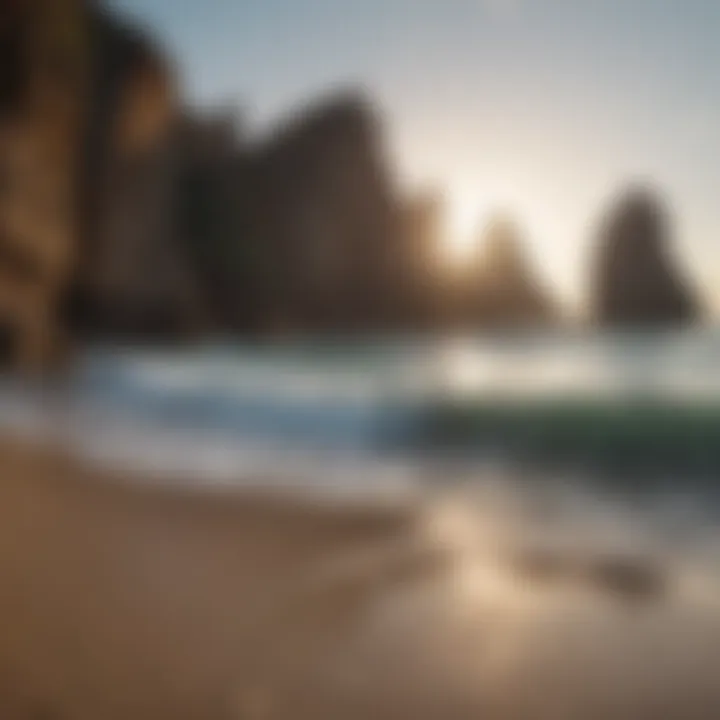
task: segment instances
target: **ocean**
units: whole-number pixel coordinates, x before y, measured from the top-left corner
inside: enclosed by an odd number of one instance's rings
[[[121,482],[159,485],[159,496],[171,498],[167,516],[155,512],[162,502],[106,503],[107,517],[88,532],[89,516],[73,512],[80,493],[67,501],[79,577],[117,579],[92,586],[110,603],[122,592],[160,624],[175,617],[178,638],[192,627],[192,656],[213,658],[228,637],[240,637],[253,652],[294,658],[293,677],[317,681],[319,703],[337,683],[356,703],[371,695],[417,701],[427,717],[604,718],[715,718],[720,704],[715,673],[720,656],[720,577],[717,491],[720,480],[720,337],[719,331],[643,335],[569,334],[481,337],[351,339],[265,345],[215,344],[179,351],[100,347],[86,350],[64,384],[37,388],[6,379],[0,391],[0,423],[6,431],[63,444],[90,463],[139,472],[110,473]],[[317,598],[301,607],[319,622],[307,636],[312,643],[337,636],[336,653],[325,666],[286,651],[286,626],[255,646],[232,632],[266,575],[267,567],[300,537],[299,558],[303,556],[304,509],[313,524],[320,500],[341,500],[324,518],[335,530],[317,550],[316,562],[295,560],[278,573],[284,583],[318,583]],[[412,501],[413,523],[389,541],[373,536],[350,551],[336,523],[366,498]],[[194,494],[220,492],[211,499],[224,509],[248,487],[276,490],[310,502],[279,513],[253,544],[259,521],[247,514],[217,514],[209,524],[194,525]],[[28,539],[60,522],[54,504],[24,502],[20,525]],[[82,587],[81,612],[88,602],[85,582],[56,584],[56,573],[44,572],[49,589]],[[322,633],[326,618],[343,617],[349,634]],[[290,600],[273,585],[262,609]],[[176,504],[177,488],[192,489],[188,504]],[[87,548],[88,537],[106,538],[99,552]],[[473,711],[454,715],[449,710],[457,700]],[[119,537],[130,554],[112,554]],[[129,507],[132,524],[117,525]]]
[[[42,390],[6,380],[0,423],[16,431],[51,435],[93,461],[135,468],[156,477],[211,484],[283,483],[319,485],[330,491],[385,492],[431,484],[475,481],[502,473],[524,481],[562,481],[630,495],[646,491],[714,497],[720,485],[720,330],[662,333],[597,334],[588,332],[432,338],[405,337],[287,341],[261,345],[218,343],[166,351],[124,347],[97,347],[84,351],[62,389]]]

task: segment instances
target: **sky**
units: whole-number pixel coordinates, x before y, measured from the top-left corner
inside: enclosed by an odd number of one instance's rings
[[[299,105],[339,87],[362,86],[375,98],[386,121],[388,146],[404,188],[444,192],[448,210],[448,249],[461,247],[495,210],[512,212],[525,229],[532,256],[563,298],[576,306],[583,303],[599,218],[617,192],[629,183],[651,181],[672,205],[677,228],[677,250],[687,271],[720,310],[720,1],[712,0],[202,0],[115,0],[113,4],[146,23],[178,61],[188,99],[200,105],[235,104],[249,132],[260,132]]]

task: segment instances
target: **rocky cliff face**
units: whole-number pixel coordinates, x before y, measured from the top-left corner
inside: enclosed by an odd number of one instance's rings
[[[83,132],[83,118],[88,66],[84,8],[80,0],[27,0],[23,2],[3,3],[0,7],[0,219],[0,324],[7,339],[7,358],[26,367],[41,365],[53,350],[58,329],[57,308],[72,271],[78,227],[75,203],[79,161],[76,150]]]
[[[400,230],[393,239],[396,298],[393,302],[397,305],[396,323],[403,328],[429,330],[438,328],[448,321],[452,310],[452,289],[443,274],[442,245],[443,241],[445,204],[441,193],[427,191],[408,198],[400,204]]]
[[[350,329],[381,324],[385,313],[391,277],[391,245],[397,229],[394,198],[386,166],[378,122],[369,104],[362,98],[343,94],[296,117],[248,155],[242,177],[244,246],[251,254],[246,263],[254,277],[249,286],[259,322],[283,329]]]
[[[69,321],[75,333],[95,335],[176,336],[190,330],[199,311],[199,291],[188,259],[178,241],[177,180],[178,150],[174,134],[179,105],[173,69],[152,40],[95,5],[88,6],[88,28],[91,59],[84,139],[80,152],[84,162],[79,192],[82,225],[79,240],[80,252],[73,283]]]
[[[12,361],[23,366],[41,365],[52,357],[62,334],[143,330],[149,319],[152,326],[184,323],[188,318],[190,273],[174,242],[174,156],[169,140],[175,104],[171,70],[150,39],[123,23],[93,0],[26,0],[0,4],[0,322]]]
[[[255,246],[248,228],[243,223],[246,207],[245,196],[248,191],[245,151],[234,112],[215,111],[202,115],[185,111],[175,127],[175,143],[177,154],[177,183],[178,241],[192,263],[199,285],[203,288],[206,302],[206,311],[216,325],[225,329],[245,329],[249,326],[240,319],[253,318],[256,312],[254,287],[258,280],[256,273],[256,258],[264,248]]]
[[[531,327],[550,323],[556,319],[557,308],[531,267],[519,228],[511,218],[498,215],[489,222],[482,235],[473,271],[470,276],[470,286],[467,290],[468,310],[471,321],[475,326],[504,328]]]
[[[698,300],[686,282],[672,254],[670,225],[668,213],[662,201],[648,190],[629,190],[609,212],[602,225],[598,256],[593,271],[593,304],[596,321],[603,325],[655,326],[685,324],[698,319],[700,314]]]
[[[76,336],[177,337],[212,324],[228,331],[355,331],[391,328],[436,329],[458,324],[486,327],[525,327],[552,322],[557,308],[529,266],[519,229],[510,218],[497,217],[484,232],[476,262],[468,273],[444,274],[435,250],[441,243],[441,198],[425,197],[401,203],[388,168],[380,121],[373,106],[359,93],[337,94],[292,117],[262,142],[250,145],[235,135],[232,121],[195,115],[182,108],[171,63],[146,34],[122,22],[93,0],[26,0],[0,4],[0,338],[9,337],[14,355],[28,365],[46,357],[60,327]],[[667,217],[660,202],[646,192],[634,190],[621,199],[604,223],[594,278],[593,305],[599,323],[649,325],[688,322],[698,317],[698,305],[671,256]]]
[[[0,324],[19,328],[23,352],[62,326],[74,337],[177,335],[208,323],[210,314],[223,329],[316,331],[376,327],[384,323],[392,304],[397,216],[377,118],[364,97],[339,95],[296,115],[261,144],[246,148],[217,125],[182,111],[171,65],[150,38],[91,0],[28,0],[0,13],[1,60],[0,77],[0,226]]]
[[[183,235],[215,315],[224,327],[243,332],[315,332],[386,327],[397,306],[399,222],[394,192],[385,161],[379,122],[372,107],[359,95],[342,93],[314,105],[293,116],[262,141],[250,145],[235,136],[232,116],[186,116],[181,127]]]

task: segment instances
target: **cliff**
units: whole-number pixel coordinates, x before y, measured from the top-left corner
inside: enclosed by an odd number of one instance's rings
[[[488,328],[522,328],[545,325],[557,319],[557,306],[545,289],[530,264],[519,227],[510,217],[496,215],[487,225],[482,234],[467,291],[470,318],[473,325]]]
[[[239,332],[314,332],[338,329],[348,330],[379,324],[388,310],[393,239],[396,233],[395,209],[377,118],[363,97],[344,93],[322,101],[289,118],[264,139],[251,145],[236,137],[237,126],[232,117],[185,115],[180,137],[183,237],[216,318],[225,328]]]
[[[214,325],[229,331],[316,331],[375,328],[386,323],[393,310],[398,257],[393,248],[399,229],[396,205],[385,157],[380,123],[371,104],[359,94],[337,94],[293,116],[261,143],[246,147],[223,120],[187,112],[182,106],[172,64],[152,38],[91,0],[29,0],[0,15],[4,67],[0,68],[0,163],[11,180],[0,187],[0,331],[6,325],[22,339],[10,341],[14,355],[46,356],[50,347],[39,347],[61,329],[71,338],[176,338]],[[51,206],[58,210],[50,222],[44,208]],[[24,177],[31,178],[19,193]]]
[[[280,329],[347,330],[382,324],[386,317],[391,283],[391,247],[397,228],[395,201],[385,157],[379,122],[372,107],[362,96],[342,94],[320,103],[293,118],[249,154],[243,174],[243,243],[254,279],[251,284],[256,316],[245,320]]]
[[[141,332],[185,328],[197,298],[190,270],[175,241],[175,153],[170,141],[176,106],[173,70],[151,37],[124,23],[93,0],[25,0],[0,6],[0,296],[0,330],[8,360],[24,368],[43,366],[54,360],[63,338]]]
[[[189,260],[177,239],[179,231],[177,176],[178,150],[175,139],[179,102],[173,68],[154,40],[96,5],[88,7],[88,21],[91,70],[85,118],[84,142],[79,149],[84,164],[78,191],[82,222],[78,239],[80,250],[72,285],[68,321],[75,335],[176,337],[192,330],[202,315],[201,295]]]
[[[686,281],[673,254],[669,213],[661,199],[648,190],[634,189],[625,193],[606,215],[601,228],[597,259],[593,268],[593,304],[595,319],[599,324],[609,326],[660,326],[686,324],[699,319],[700,311],[698,300]]]
[[[25,2],[3,3],[0,9],[0,229],[0,325],[5,341],[5,359],[25,367],[35,367],[45,364],[57,345],[59,332],[57,311],[75,261],[78,220],[76,209],[77,181],[80,171],[78,147],[84,132],[83,122],[89,65],[84,5],[78,0],[29,0]]]
[[[244,222],[248,184],[245,150],[234,112],[217,111],[201,114],[183,110],[175,129],[175,144],[177,156],[178,224],[178,242],[192,263],[198,283],[203,289],[207,313],[217,325],[227,330],[246,328],[238,319],[255,315],[256,294],[252,291],[259,279],[257,257],[265,248],[256,246]]]
[[[451,289],[442,277],[443,266],[440,254],[443,240],[445,203],[443,196],[438,192],[426,191],[410,197],[399,205],[400,227],[393,241],[396,294],[393,301],[396,309],[395,320],[402,328],[427,330],[437,328],[447,321],[451,307]]]

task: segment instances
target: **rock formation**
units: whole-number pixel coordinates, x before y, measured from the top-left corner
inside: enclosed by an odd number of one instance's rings
[[[88,50],[84,23],[85,9],[81,0],[27,0],[23,2],[3,3],[0,7],[0,217],[0,321],[8,358],[26,367],[41,365],[55,345],[58,328],[57,310],[73,266],[77,234],[76,183],[80,170],[77,149],[84,132],[83,117],[87,86]]]
[[[80,255],[73,280],[69,321],[73,330],[79,334],[123,336],[176,336],[190,330],[195,322],[201,322],[200,292],[182,245],[178,242],[179,224],[177,176],[179,155],[175,127],[180,109],[172,68],[151,39],[94,5],[88,8],[88,29],[91,63],[84,142],[80,149],[84,162],[79,192],[82,225],[79,237]]]
[[[183,110],[171,65],[151,39],[91,0],[26,0],[0,10],[0,111],[0,336],[10,329],[13,355],[44,357],[59,327],[74,337],[175,337],[213,322],[230,331],[293,329],[305,332],[382,326],[392,308],[395,274],[393,243],[398,231],[397,215],[376,115],[365,98],[343,93],[292,118],[265,141],[246,148],[224,123]]]
[[[184,240],[213,311],[224,328],[240,332],[312,332],[376,327],[386,321],[391,303],[393,248],[397,227],[396,208],[385,163],[377,118],[365,98],[343,93],[318,104],[293,117],[265,139],[250,146],[236,138],[233,117],[187,115],[181,124],[181,208]]]
[[[606,326],[659,326],[685,324],[696,320],[700,313],[697,299],[687,284],[672,254],[669,216],[664,204],[650,190],[634,189],[624,194],[608,214],[602,226],[598,257],[593,272],[593,296],[592,301],[596,322]]]
[[[245,323],[274,326],[278,329],[348,330],[383,324],[391,282],[392,243],[397,227],[396,208],[385,161],[379,124],[371,107],[363,98],[350,94],[337,96],[294,118],[249,154],[241,179],[244,210],[242,221],[246,274],[243,281],[249,292],[245,302],[252,303],[255,317],[244,316]]]
[[[381,123],[374,108],[361,93],[339,93],[291,117],[265,139],[253,144],[238,136],[234,117],[198,114],[184,108],[171,63],[148,35],[121,21],[97,0],[25,0],[0,4],[0,340],[22,364],[33,365],[48,357],[61,329],[76,337],[179,337],[213,326],[228,332],[313,332],[391,329],[442,329],[457,325],[486,328],[531,327],[555,321],[558,309],[529,265],[519,228],[510,218],[498,216],[485,229],[475,260],[466,271],[445,274],[436,253],[441,242],[442,198],[422,195],[401,204],[386,158]],[[671,256],[667,213],[660,201],[643,189],[627,192],[605,219],[593,281],[593,310],[602,325],[664,325],[690,322],[699,316],[698,304]]]
[[[243,224],[246,207],[245,197],[249,183],[246,178],[247,167],[244,144],[238,133],[238,122],[233,111],[214,111],[202,114],[185,111],[177,123],[175,144],[177,149],[179,242],[192,262],[198,282],[203,289],[207,303],[206,311],[216,324],[225,329],[246,329],[248,324],[239,322],[239,318],[253,317],[256,312],[254,286],[257,281],[255,255],[263,252],[263,248],[256,246],[248,227]]]
[[[443,197],[438,193],[428,192],[411,197],[400,205],[401,228],[394,239],[397,296],[394,302],[398,309],[396,320],[403,328],[418,329],[435,329],[447,319],[451,301],[450,290],[443,281],[440,253],[442,243],[444,206]]]
[[[173,228],[172,192],[174,172],[167,138],[174,112],[171,73],[150,40],[122,23],[91,0],[25,0],[0,6],[0,278],[0,324],[10,360],[25,367],[42,365],[53,355],[63,331],[82,332],[91,326],[115,331],[117,319],[133,326],[169,309],[178,310],[189,285],[178,251],[172,246]]]
[[[470,286],[466,289],[469,318],[473,325],[488,328],[507,328],[530,327],[547,324],[556,319],[557,308],[554,302],[548,295],[530,266],[518,226],[509,217],[497,216],[487,224],[478,247],[477,256],[469,280]]]

